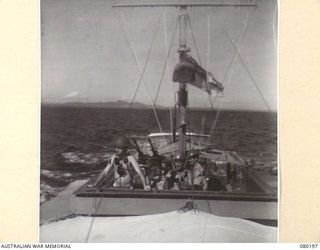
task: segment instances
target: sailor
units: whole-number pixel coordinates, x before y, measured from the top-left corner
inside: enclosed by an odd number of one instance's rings
[[[208,186],[204,171],[205,173],[203,164],[200,163],[199,158],[199,152],[194,150],[191,150],[188,155],[189,161],[188,159],[188,164],[187,168],[183,171],[183,177],[184,183],[180,182],[180,189],[190,189],[203,190],[207,190]]]
[[[189,184],[194,186],[195,189],[206,190],[207,190],[208,186],[207,181],[205,174],[205,171],[203,163],[200,161],[199,157],[200,153],[198,151],[192,150],[189,153],[189,157],[191,166],[192,176],[190,176],[189,180]],[[191,182],[192,178],[193,176],[193,183]]]
[[[162,190],[166,187],[164,186],[166,182],[166,174],[165,170],[161,170],[161,174],[159,178],[159,182],[158,180],[155,184],[155,189],[158,190]]]
[[[131,144],[128,138],[124,136],[120,136],[116,141],[115,145],[116,149],[116,153],[112,156],[107,165],[103,171],[99,176],[93,185],[98,188],[101,187],[110,176],[109,172],[112,167],[113,169],[113,176],[111,177],[112,181],[114,187],[124,187],[133,188],[134,175],[134,171],[137,173],[143,186],[145,191],[150,191],[150,186],[147,185],[145,178],[141,170],[137,161],[134,156],[133,156],[128,153],[128,149],[131,145]]]
[[[184,168],[184,161],[185,161],[182,157],[182,156],[178,154],[178,156],[177,154],[174,160],[174,168],[176,172],[179,172],[183,170]]]
[[[167,166],[165,162],[162,162],[160,167],[154,168],[156,167],[151,167],[151,174],[149,174],[149,180],[150,186],[152,190],[163,190],[163,186],[165,181],[165,177],[167,172]]]
[[[184,164],[184,161],[180,155],[177,155],[174,160],[174,164],[172,169],[168,171],[167,172],[165,176],[165,180],[163,185],[163,189],[170,190],[179,190],[179,184],[181,176],[179,173],[179,172],[183,171]]]
[[[208,190],[211,191],[227,191],[225,187],[226,186],[223,186],[218,176],[219,176],[218,166],[217,166],[216,162],[212,162],[214,163],[208,168],[208,180],[207,178],[208,186]]]
[[[226,186],[227,192],[232,192],[234,191],[234,187],[237,180],[237,172],[235,167],[236,166],[228,162],[226,167],[227,167],[226,173],[227,175],[227,182]]]

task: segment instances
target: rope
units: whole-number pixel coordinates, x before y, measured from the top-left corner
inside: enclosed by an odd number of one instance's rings
[[[92,230],[94,222],[94,221],[96,217],[94,216],[91,221],[90,224],[87,235],[85,239],[85,243],[88,243]],[[97,212],[100,207],[102,200],[102,196],[99,200],[98,205],[95,210],[94,213],[95,216]],[[92,214],[91,215],[92,217]]]

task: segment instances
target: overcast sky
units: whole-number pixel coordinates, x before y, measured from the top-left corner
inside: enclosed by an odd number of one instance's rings
[[[115,11],[111,6],[116,1],[98,0],[41,0],[42,56],[42,102],[97,102],[123,100],[131,101],[136,87],[140,78],[140,73],[131,50],[119,25],[119,19],[123,24],[126,34],[142,68],[143,68],[159,19],[160,24],[144,77],[146,84],[141,84],[135,101],[150,104],[156,93],[166,58],[166,47],[169,47],[177,16],[179,12],[177,8],[130,8],[117,10],[118,18]],[[199,53],[202,66],[212,72],[216,79],[222,81],[225,77],[228,67],[234,56],[235,51],[227,36],[232,39],[235,45],[239,46],[239,53],[269,106],[272,110],[276,110],[277,82],[277,14],[276,1],[270,0],[258,0],[256,9],[247,7],[239,8],[230,7],[224,8],[193,8],[188,10]],[[220,105],[224,108],[241,109],[266,110],[267,106],[260,95],[251,78],[238,58],[234,63],[224,83],[226,90],[223,97],[216,98],[215,107]],[[157,104],[167,106],[173,104],[173,92],[177,85],[171,81],[173,68],[177,61],[178,36],[176,36],[170,56],[158,99]],[[206,94],[190,85],[189,90],[190,96],[189,101],[190,107],[209,107],[210,103]],[[188,46],[192,48],[191,55],[198,60],[196,50],[189,30],[188,35]],[[241,45],[239,41],[246,26]],[[154,2],[145,0],[140,2]],[[125,3],[123,0],[116,3]],[[139,1],[126,1],[131,3]],[[208,31],[208,20],[210,27]]]

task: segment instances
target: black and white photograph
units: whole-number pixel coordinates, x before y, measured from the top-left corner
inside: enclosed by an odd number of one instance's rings
[[[273,0],[47,0],[40,0],[41,56],[41,113],[40,205],[39,232],[40,242],[97,243],[278,243],[278,204],[280,183],[278,177],[278,2]]]

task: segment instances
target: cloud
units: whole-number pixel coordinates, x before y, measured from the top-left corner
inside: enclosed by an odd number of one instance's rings
[[[64,96],[62,97],[65,98],[70,98],[74,97],[78,95],[78,91],[75,91],[71,92],[67,94]]]

